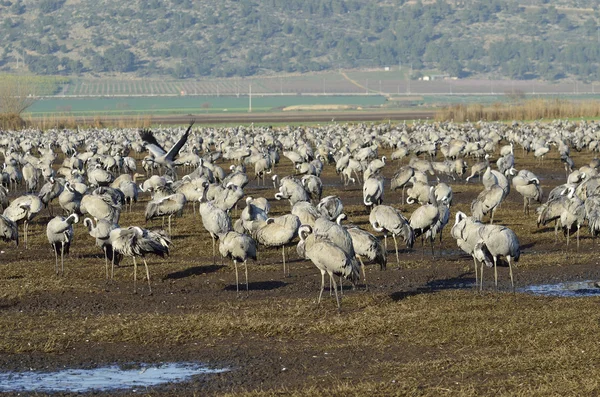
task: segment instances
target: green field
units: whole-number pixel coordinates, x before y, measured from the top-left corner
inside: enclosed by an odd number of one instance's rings
[[[49,114],[95,115],[102,114],[126,115],[137,114],[174,114],[227,112],[247,112],[249,108],[249,100],[247,96],[234,97],[229,96],[209,97],[131,97],[109,98],[63,98],[41,99],[36,102],[27,110],[31,116],[39,116]],[[350,105],[360,107],[378,107],[384,104],[387,100],[382,96],[252,96],[252,112],[261,112],[279,110],[287,106],[306,105]]]

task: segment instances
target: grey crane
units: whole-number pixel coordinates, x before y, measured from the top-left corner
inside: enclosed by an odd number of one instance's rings
[[[302,225],[299,229],[300,242],[297,249],[299,254],[303,257],[312,261],[321,273],[322,279],[321,287],[317,302],[319,305],[325,285],[324,277],[327,272],[334,288],[338,310],[342,309],[337,290],[337,284],[333,276],[336,275],[346,278],[355,283],[359,280],[359,269],[353,265],[357,261],[353,257],[351,258],[339,247],[325,237],[315,235],[312,228],[307,225]]]
[[[173,244],[163,231],[153,231],[135,226],[126,228],[117,228],[110,231],[109,238],[114,251],[124,256],[132,257],[134,268],[134,294],[137,293],[137,266],[136,257],[142,257],[145,267],[148,282],[149,292],[151,295],[151,284],[149,271],[145,256],[148,254],[154,254],[158,256],[163,257],[169,254],[169,248]]]
[[[561,215],[568,200],[569,202],[568,194],[572,194],[576,191],[574,187],[567,187],[561,191],[560,195],[547,201],[537,208],[538,217],[536,226],[545,225],[555,220],[555,244],[558,240],[558,229],[560,222]]]
[[[269,218],[265,221],[259,222],[259,225],[253,236],[259,244],[269,247],[282,247],[283,268],[284,276],[289,275],[289,269],[286,270],[286,262],[285,249],[286,245],[290,244],[298,234],[298,229],[300,226],[300,220],[296,215],[288,214],[274,218]]]
[[[201,217],[203,226],[209,233],[212,239],[213,253],[213,264],[216,264],[216,239],[221,235],[231,230],[232,228],[231,220],[228,214],[223,210],[217,207],[211,202],[203,202],[204,196],[200,200],[199,210]]]
[[[415,238],[421,236],[422,246],[425,238],[429,240],[431,245],[432,257],[434,254],[434,241],[437,235],[438,220],[440,215],[438,207],[438,203],[435,194],[435,187],[431,185],[429,197],[430,202],[419,207],[410,215],[409,224],[413,231]]]
[[[299,217],[301,224],[304,225],[314,226],[315,221],[323,215],[317,210],[317,209],[314,205],[308,202],[297,202],[292,208],[291,213]]]
[[[394,191],[398,189],[398,188],[402,188],[402,196],[401,201],[404,202],[404,198],[405,190],[406,186],[414,174],[414,169],[410,166],[407,165],[400,168],[394,175],[391,180],[391,184],[390,189]]]
[[[569,236],[575,229],[577,238],[577,248],[579,251],[579,241],[580,227],[584,224],[586,217],[586,210],[583,202],[579,197],[575,195],[573,190],[571,188],[566,195],[567,199],[562,202],[563,209],[560,216],[560,222],[567,239],[567,247],[569,244]]]
[[[530,213],[531,199],[541,203],[543,193],[540,185],[539,184],[539,179],[533,175],[531,175],[525,170],[521,170],[512,180],[512,184],[516,191],[521,194],[524,200],[524,204],[523,209],[524,213],[528,215]]]
[[[471,167],[471,175],[465,179],[468,183],[470,179],[477,175],[481,177],[482,172],[489,166],[489,154],[485,154],[484,161],[476,163]]]
[[[296,178],[291,176],[287,176],[283,178],[282,177],[279,188],[279,192],[274,195],[277,200],[285,199],[289,200],[291,207],[295,204],[300,201],[309,201],[310,199],[308,193],[305,189],[301,182]]]
[[[246,289],[248,292],[248,278],[247,259],[249,258],[256,261],[257,257],[257,247],[256,242],[253,238],[246,234],[239,233],[234,231],[230,231],[219,236],[219,251],[222,256],[232,259],[235,268],[236,278],[236,289],[239,294],[239,280],[237,262],[244,262],[246,282]]]
[[[0,215],[0,239],[7,242],[11,241],[15,241],[17,248],[19,244],[18,233],[17,223],[13,221],[4,215]]]
[[[471,209],[472,215],[475,219],[480,220],[487,214],[490,213],[490,224],[493,224],[494,213],[496,209],[500,204],[504,196],[504,190],[499,185],[495,184],[488,188],[484,189],[471,204]]]
[[[479,229],[485,225],[471,217],[468,217],[465,213],[458,211],[455,216],[455,223],[451,230],[452,237],[456,240],[458,247],[473,258],[475,275],[475,286],[477,287],[479,278],[478,275],[478,266],[477,259],[474,253],[475,246],[480,242]]]
[[[478,241],[474,248],[474,255],[481,263],[480,281],[481,279],[480,289],[482,289],[483,279],[483,266],[484,262],[488,267],[494,266],[494,273],[495,287],[497,288],[498,284],[497,267],[498,258],[504,257],[508,263],[512,289],[514,293],[514,279],[512,267],[512,262],[518,262],[521,254],[519,241],[515,233],[507,227],[499,225],[484,225],[479,231],[480,241]]]
[[[113,223],[118,223],[120,215],[121,207],[107,201],[105,197],[95,195],[87,194],[82,197],[80,204],[80,210],[82,214],[88,214],[96,219],[105,219]]]
[[[374,175],[364,179],[363,185],[363,202],[365,206],[369,209],[375,206],[383,204],[384,184],[384,178],[380,175]]]
[[[73,213],[80,213],[80,206],[83,195],[72,186],[71,182],[66,181],[63,190],[58,197],[59,204],[64,211],[69,215]]]
[[[114,266],[119,264],[122,258],[121,254],[113,250],[113,249],[110,239],[110,232],[115,229],[119,228],[119,226],[104,219],[99,219],[95,226],[91,218],[85,218],[83,222],[84,225],[87,229],[90,236],[95,238],[96,245],[101,248],[104,254],[105,262],[106,279],[109,279],[109,269],[108,262],[110,261],[112,264],[110,276],[111,280],[114,276]]]
[[[384,233],[384,242],[387,251],[387,234],[391,233],[394,240],[397,262],[399,264],[399,258],[397,241],[396,236],[398,235],[402,236],[407,247],[408,248],[412,248],[414,243],[414,232],[410,226],[409,221],[396,208],[385,205],[374,207],[369,216],[369,222],[375,231]]]
[[[323,187],[322,181],[318,176],[314,175],[304,175],[301,180],[302,184],[309,195],[311,200],[314,202],[319,202],[321,199]]]
[[[52,207],[50,206],[51,202],[61,194],[64,188],[62,184],[53,177],[50,177],[48,181],[43,185],[38,194],[44,206],[44,208],[48,208],[50,215],[53,215]]]
[[[4,209],[3,215],[16,223],[23,221],[24,235],[24,241],[25,247],[27,250],[28,236],[28,227],[33,218],[42,210],[42,202],[38,196],[34,195],[25,195],[15,198],[5,210]]]
[[[343,204],[341,200],[338,196],[334,195],[323,197],[317,205],[317,210],[326,218],[333,221],[343,212]]]
[[[172,236],[171,219],[173,215],[181,214],[181,213],[186,202],[186,197],[181,193],[175,193],[175,194],[162,198],[149,201],[147,205],[145,215],[146,221],[159,217],[163,217],[163,226],[164,224],[164,217],[168,215],[168,226],[169,236]]]
[[[234,229],[240,233],[245,231],[252,233],[256,231],[259,226],[262,226],[262,221],[266,221],[268,218],[268,214],[262,206],[261,199],[255,199],[250,196],[246,198],[246,206],[243,210],[238,221],[235,222]]]
[[[74,223],[78,223],[79,219],[78,214],[72,214],[67,217],[57,216],[50,220],[51,221],[47,224],[46,233],[49,242],[55,255],[55,271],[56,275],[64,275],[64,254],[69,253],[69,249],[74,236],[73,225]],[[61,265],[60,270],[58,264],[58,256],[59,252],[61,257]]]
[[[347,230],[351,237],[356,257],[360,262],[363,275],[363,279],[366,285],[365,266],[362,257],[366,257],[367,261],[378,263],[380,267],[380,270],[385,270],[387,263],[387,257],[385,249],[380,240],[372,234],[365,230],[355,226],[356,227],[349,227]]]
[[[175,179],[176,175],[173,163],[179,152],[186,142],[194,122],[192,121],[185,132],[173,146],[167,151],[159,144],[151,131],[145,129],[140,131],[140,137],[144,143],[144,144],[153,156],[150,160],[153,163],[165,167],[166,171]]]

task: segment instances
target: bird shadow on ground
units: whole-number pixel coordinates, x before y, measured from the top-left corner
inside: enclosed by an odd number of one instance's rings
[[[552,231],[554,231],[554,227],[542,227],[544,228],[539,228],[533,231],[532,234],[537,234],[546,233]]]
[[[534,247],[536,244],[535,242],[531,242],[531,243],[521,245],[520,248],[522,249],[526,249]]]
[[[440,280],[432,280],[423,285],[410,290],[394,292],[390,294],[391,299],[395,301],[399,301],[412,296],[434,293],[439,291],[455,289],[472,289],[475,281],[473,277],[466,277],[467,275],[471,275],[471,273],[464,273],[459,276]]]
[[[248,291],[257,290],[268,291],[273,290],[284,287],[288,285],[288,283],[280,281],[262,281],[260,282],[249,282],[248,287]],[[224,290],[229,291],[236,291],[236,285],[230,285],[226,287],[225,286]],[[240,291],[245,290],[245,285],[241,282],[239,287]]]
[[[183,270],[167,274],[162,280],[175,279],[180,279],[192,276],[200,275],[215,272],[227,266],[221,265],[209,265],[207,266],[199,266],[188,268]]]

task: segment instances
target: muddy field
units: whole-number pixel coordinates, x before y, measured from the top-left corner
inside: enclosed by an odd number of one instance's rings
[[[600,347],[598,340],[600,300],[596,297],[576,298],[545,297],[519,292],[525,286],[565,281],[600,280],[598,243],[584,228],[579,251],[573,243],[567,249],[563,234],[555,245],[553,227],[536,227],[536,214],[523,215],[521,196],[513,190],[496,214],[494,222],[514,229],[521,243],[522,255],[515,271],[517,294],[511,293],[507,267],[499,268],[499,292],[493,287],[493,271],[485,269],[483,293],[474,290],[473,259],[459,251],[449,232],[457,209],[469,213],[469,204],[484,187],[476,181],[449,181],[455,193],[450,220],[434,258],[418,239],[411,251],[403,247],[397,264],[392,244],[388,246],[388,270],[380,271],[376,265],[367,265],[367,276],[354,291],[348,285],[343,294],[341,314],[326,288],[321,306],[316,305],[321,279],[318,271],[310,262],[298,259],[294,244],[289,251],[291,275],[284,278],[280,250],[260,248],[258,261],[249,263],[249,292],[236,293],[233,266],[219,257],[213,265],[210,238],[190,206],[173,226],[174,249],[168,258],[148,257],[153,294],[149,295],[146,281],[138,282],[138,294],[133,295],[133,265],[129,258],[117,269],[114,282],[105,282],[103,257],[82,224],[77,224],[70,256],[66,260],[64,277],[54,276],[54,258],[45,237],[45,226],[50,217],[44,210],[31,226],[30,249],[1,242],[0,269],[0,369],[4,371],[51,371],[64,368],[92,368],[115,363],[122,366],[149,363],[194,361],[230,370],[219,374],[194,377],[191,381],[135,390],[138,395],[259,395],[272,394],[317,395],[590,395],[598,391]],[[359,185],[344,187],[331,164],[323,174],[324,195],[337,194],[342,198],[350,221],[372,232]],[[516,150],[516,168],[526,168],[538,174],[545,192],[565,181],[565,171],[554,148],[542,163]],[[245,190],[252,197],[268,197],[275,215],[289,212],[289,203],[274,200],[275,188],[251,182]],[[389,192],[389,179],[401,164],[389,163],[384,169],[386,188],[384,203],[399,207],[408,217],[418,206],[401,203],[400,192]],[[148,194],[129,211],[121,214],[120,226],[145,225],[143,214]],[[283,157],[275,172],[282,176],[294,172],[289,161]],[[589,163],[593,153],[572,153],[577,166]],[[159,220],[147,224],[150,229],[162,226]]]

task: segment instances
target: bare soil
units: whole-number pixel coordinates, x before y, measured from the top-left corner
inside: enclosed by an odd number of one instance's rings
[[[0,369],[18,371],[92,367],[113,364],[196,361],[231,370],[220,374],[195,377],[192,381],[144,390],[145,394],[178,395],[204,395],[252,392],[261,393],[349,394],[343,385],[407,383],[399,394],[438,395],[441,386],[451,389],[457,379],[440,368],[439,378],[415,374],[414,389],[408,378],[389,379],[393,369],[383,370],[387,364],[394,368],[421,363],[458,360],[470,347],[457,342],[416,343],[401,326],[378,332],[379,310],[387,309],[408,313],[423,300],[430,300],[431,315],[445,301],[457,301],[457,308],[472,303],[496,306],[478,317],[482,324],[494,317],[499,306],[528,308],[535,312],[556,301],[511,294],[507,267],[499,268],[499,292],[494,292],[492,270],[486,269],[483,295],[472,288],[474,277],[472,259],[460,251],[449,234],[457,209],[469,213],[469,204],[483,187],[479,182],[449,181],[455,193],[451,220],[444,231],[443,248],[437,247],[435,257],[419,240],[411,251],[402,246],[398,265],[392,245],[388,246],[388,269],[380,272],[376,266],[367,266],[367,277],[356,290],[345,288],[341,314],[336,311],[335,300],[326,289],[321,306],[315,305],[320,286],[320,274],[310,262],[298,258],[293,245],[289,251],[291,275],[283,278],[280,250],[260,248],[258,262],[249,264],[249,292],[236,293],[233,265],[218,258],[213,265],[210,238],[190,208],[175,222],[173,255],[164,260],[149,256],[153,294],[149,295],[146,280],[138,281],[138,294],[133,294],[132,261],[126,258],[113,283],[105,283],[103,259],[82,224],[76,225],[76,237],[63,279],[53,275],[53,257],[45,240],[45,226],[50,217],[46,210],[34,221],[31,249],[2,243],[0,271],[0,351]],[[536,228],[536,214],[523,215],[521,196],[513,190],[496,215],[495,223],[507,225],[519,235],[523,255],[515,273],[517,287],[570,280],[600,280],[596,241],[583,230],[579,252],[573,244],[566,248],[563,234],[555,245],[553,227]],[[324,195],[337,194],[343,199],[350,221],[371,231],[359,185],[344,187],[330,164],[323,175]],[[540,165],[531,156],[517,152],[517,166],[537,173],[546,192],[566,179],[557,153],[552,153]],[[491,387],[496,380],[500,385],[513,375],[501,369],[468,379],[472,388],[459,390],[459,394],[486,394],[505,389]],[[271,186],[263,187],[251,180],[246,194],[270,198],[273,215],[289,212],[289,203],[273,200],[275,189]],[[133,213],[122,213],[121,226],[144,225],[143,213],[148,196],[134,206]],[[390,192],[387,178],[384,203],[397,206],[408,216],[417,208],[400,202],[400,192]],[[292,173],[290,162],[283,157],[276,172],[283,176]],[[578,166],[588,162],[594,155],[585,153],[573,155]],[[387,164],[384,176],[391,177],[399,164]],[[358,323],[373,320],[372,334]],[[348,321],[347,335],[336,333]],[[152,221],[147,227],[160,227],[160,221]],[[443,335],[450,330],[427,331]],[[330,332],[327,323],[335,326]]]

